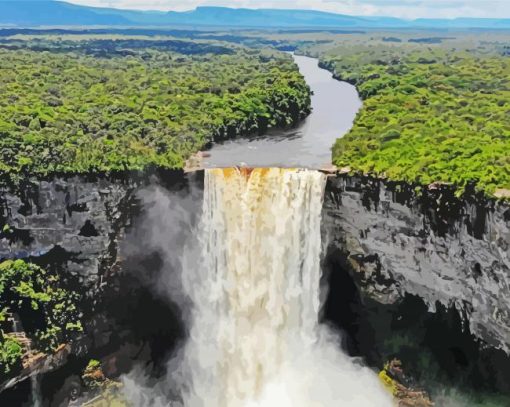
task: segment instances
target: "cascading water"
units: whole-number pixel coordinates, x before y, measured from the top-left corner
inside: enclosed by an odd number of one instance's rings
[[[269,168],[265,169],[206,169],[201,234],[202,262],[196,271],[184,273],[184,288],[194,303],[192,328],[184,353],[184,367],[187,384],[182,396],[185,407],[269,407],[392,406],[391,399],[373,373],[339,351],[338,339],[318,323],[321,241],[320,226],[325,177],[320,171]]]

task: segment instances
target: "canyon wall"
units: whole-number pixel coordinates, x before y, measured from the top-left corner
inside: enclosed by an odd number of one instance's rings
[[[130,221],[137,183],[133,180],[111,179],[107,177],[57,177],[46,180],[26,179],[16,186],[3,188],[0,194],[0,261],[8,259],[22,259],[38,264],[53,274],[58,274],[63,286],[82,295],[80,310],[84,315],[83,321],[86,325],[91,319],[102,288],[108,275],[119,262],[118,245]],[[89,348],[105,345],[110,337],[104,331],[112,331],[104,322],[101,329],[95,329],[94,335],[83,336],[72,344],[68,344],[55,355],[49,355],[26,367],[9,380],[0,384],[0,391],[13,386],[34,374],[51,371],[66,363],[68,356],[86,353]]]
[[[396,303],[408,294],[419,296],[433,312],[440,303],[446,307],[455,307],[462,316],[471,333],[491,347],[510,352],[510,298],[509,294],[510,276],[510,207],[506,204],[489,199],[469,188],[461,198],[456,197],[452,188],[445,185],[432,185],[426,190],[416,190],[415,186],[364,177],[339,175],[329,177],[324,206],[323,232],[328,243],[328,252],[338,252],[342,263],[364,295],[384,304]]]
[[[169,190],[183,188],[188,181],[181,171],[161,171],[151,173],[127,173],[112,175],[64,176],[45,179],[26,179],[16,185],[3,187],[0,192],[0,262],[9,259],[19,259],[38,264],[51,274],[58,274],[64,288],[78,292],[81,297],[79,307],[83,315],[84,334],[65,347],[65,357],[48,357],[39,361],[37,365],[23,370],[10,380],[0,384],[0,392],[36,373],[42,373],[57,369],[65,363],[68,355],[85,359],[91,351],[99,355],[113,354],[120,348],[138,346],[142,334],[134,329],[145,316],[137,312],[139,296],[147,295],[143,290],[133,291],[138,283],[125,278],[121,272],[125,268],[121,245],[143,209],[141,193],[147,186],[155,184]],[[169,319],[165,308],[160,306],[159,313]],[[146,306],[159,306],[154,304],[145,299]]]
[[[323,213],[323,230],[326,257],[335,254],[362,294],[379,304],[398,304],[409,294],[421,298],[432,312],[440,306],[455,307],[465,322],[465,327],[488,347],[510,352],[510,206],[487,198],[470,189],[459,199],[449,186],[435,185],[418,192],[414,186],[364,177],[338,175],[328,177]],[[26,180],[19,188],[4,189],[0,195],[0,259],[22,258],[59,273],[64,281],[80,289],[90,300],[85,312],[93,321],[86,325],[87,338],[78,345],[83,352],[103,346],[105,354],[114,351],[115,343],[135,342],[129,333],[138,298],[131,290],[140,284],[136,279],[129,283],[118,282],[119,270],[135,268],[125,275],[148,274],[139,263],[129,258],[123,263],[120,246],[128,238],[136,244],[137,229],[144,226],[142,213],[153,209],[143,207],[140,192],[148,185],[157,184],[165,190],[179,190],[190,182],[182,173],[174,174],[134,174],[112,177],[57,177],[46,180]],[[120,291],[124,302],[131,296],[134,308],[123,307],[116,297]],[[126,315],[119,316],[112,311],[116,308],[126,308]],[[195,178],[200,189],[203,173],[198,172]],[[166,334],[168,344],[175,332],[172,327]],[[107,298],[107,306],[97,307],[96,303]],[[142,312],[136,321],[144,321],[146,316]],[[148,252],[153,262],[158,259]],[[148,326],[146,337],[152,335]],[[114,342],[112,332],[118,337]]]
[[[510,351],[510,206],[468,190],[462,198],[457,198],[450,187],[438,185],[417,193],[412,185],[384,181],[370,178],[340,175],[329,177],[325,197],[323,227],[330,250],[334,248],[341,253],[350,272],[363,292],[380,303],[395,303],[407,293],[419,296],[434,310],[437,303],[454,307],[465,316],[471,332],[491,346]],[[0,195],[0,259],[23,258],[56,270],[93,295],[120,262],[118,246],[125,232],[140,209],[136,193],[144,185],[174,178],[164,186],[187,182],[182,174],[153,178],[139,174],[120,177],[70,177],[26,182],[14,190],[4,189]]]
[[[109,272],[117,261],[118,243],[124,229],[128,225],[136,187],[138,183],[132,180],[110,179],[106,177],[95,177],[91,178],[74,176],[54,178],[47,180],[26,180],[15,188],[5,188],[0,195],[0,259],[24,259],[35,262],[46,267],[62,271],[64,278],[71,279],[83,289],[87,290],[99,287],[105,274]]]

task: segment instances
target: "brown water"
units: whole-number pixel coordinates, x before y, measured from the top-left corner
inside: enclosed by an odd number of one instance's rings
[[[267,134],[260,136],[241,137],[236,139],[214,144],[210,151],[211,156],[204,159],[203,165],[207,168],[240,166],[259,167],[289,167],[322,168],[331,165],[331,148],[336,139],[346,134],[352,126],[355,117],[362,104],[355,87],[345,82],[335,80],[330,72],[319,67],[317,59],[308,57],[295,55],[294,58],[312,91],[312,112],[298,127],[284,131],[280,130],[271,130]]]
[[[196,245],[184,255],[188,266],[182,275],[184,292],[192,302],[190,331],[183,353],[183,363],[180,370],[184,372],[183,405],[187,407],[329,407],[345,406],[366,407],[393,407],[390,393],[385,390],[376,373],[364,367],[341,351],[339,336],[320,323],[321,289],[321,257],[322,247],[321,226],[323,202],[327,176],[320,171],[307,169],[257,168],[253,169],[225,168],[205,170],[203,209],[201,223],[197,231],[201,256],[197,256]]]

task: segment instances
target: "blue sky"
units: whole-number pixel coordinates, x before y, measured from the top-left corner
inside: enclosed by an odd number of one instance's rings
[[[407,18],[418,18],[422,17],[435,18],[476,17],[485,17],[510,18],[510,0],[272,0],[140,0],[66,0],[72,3],[86,5],[108,7],[150,10],[189,10],[201,5],[217,5],[233,7],[266,8],[297,8],[322,10],[348,14],[363,15],[383,15]]]

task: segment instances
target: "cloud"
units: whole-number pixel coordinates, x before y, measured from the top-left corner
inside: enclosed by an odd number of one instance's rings
[[[486,0],[482,1],[478,0],[353,0],[353,3],[368,5],[374,8],[375,14],[382,15],[388,15],[409,18],[419,18],[423,17],[432,18],[478,17],[495,17],[500,18],[506,16],[510,16],[510,2],[507,0]],[[343,3],[345,0],[324,0],[333,3]]]

